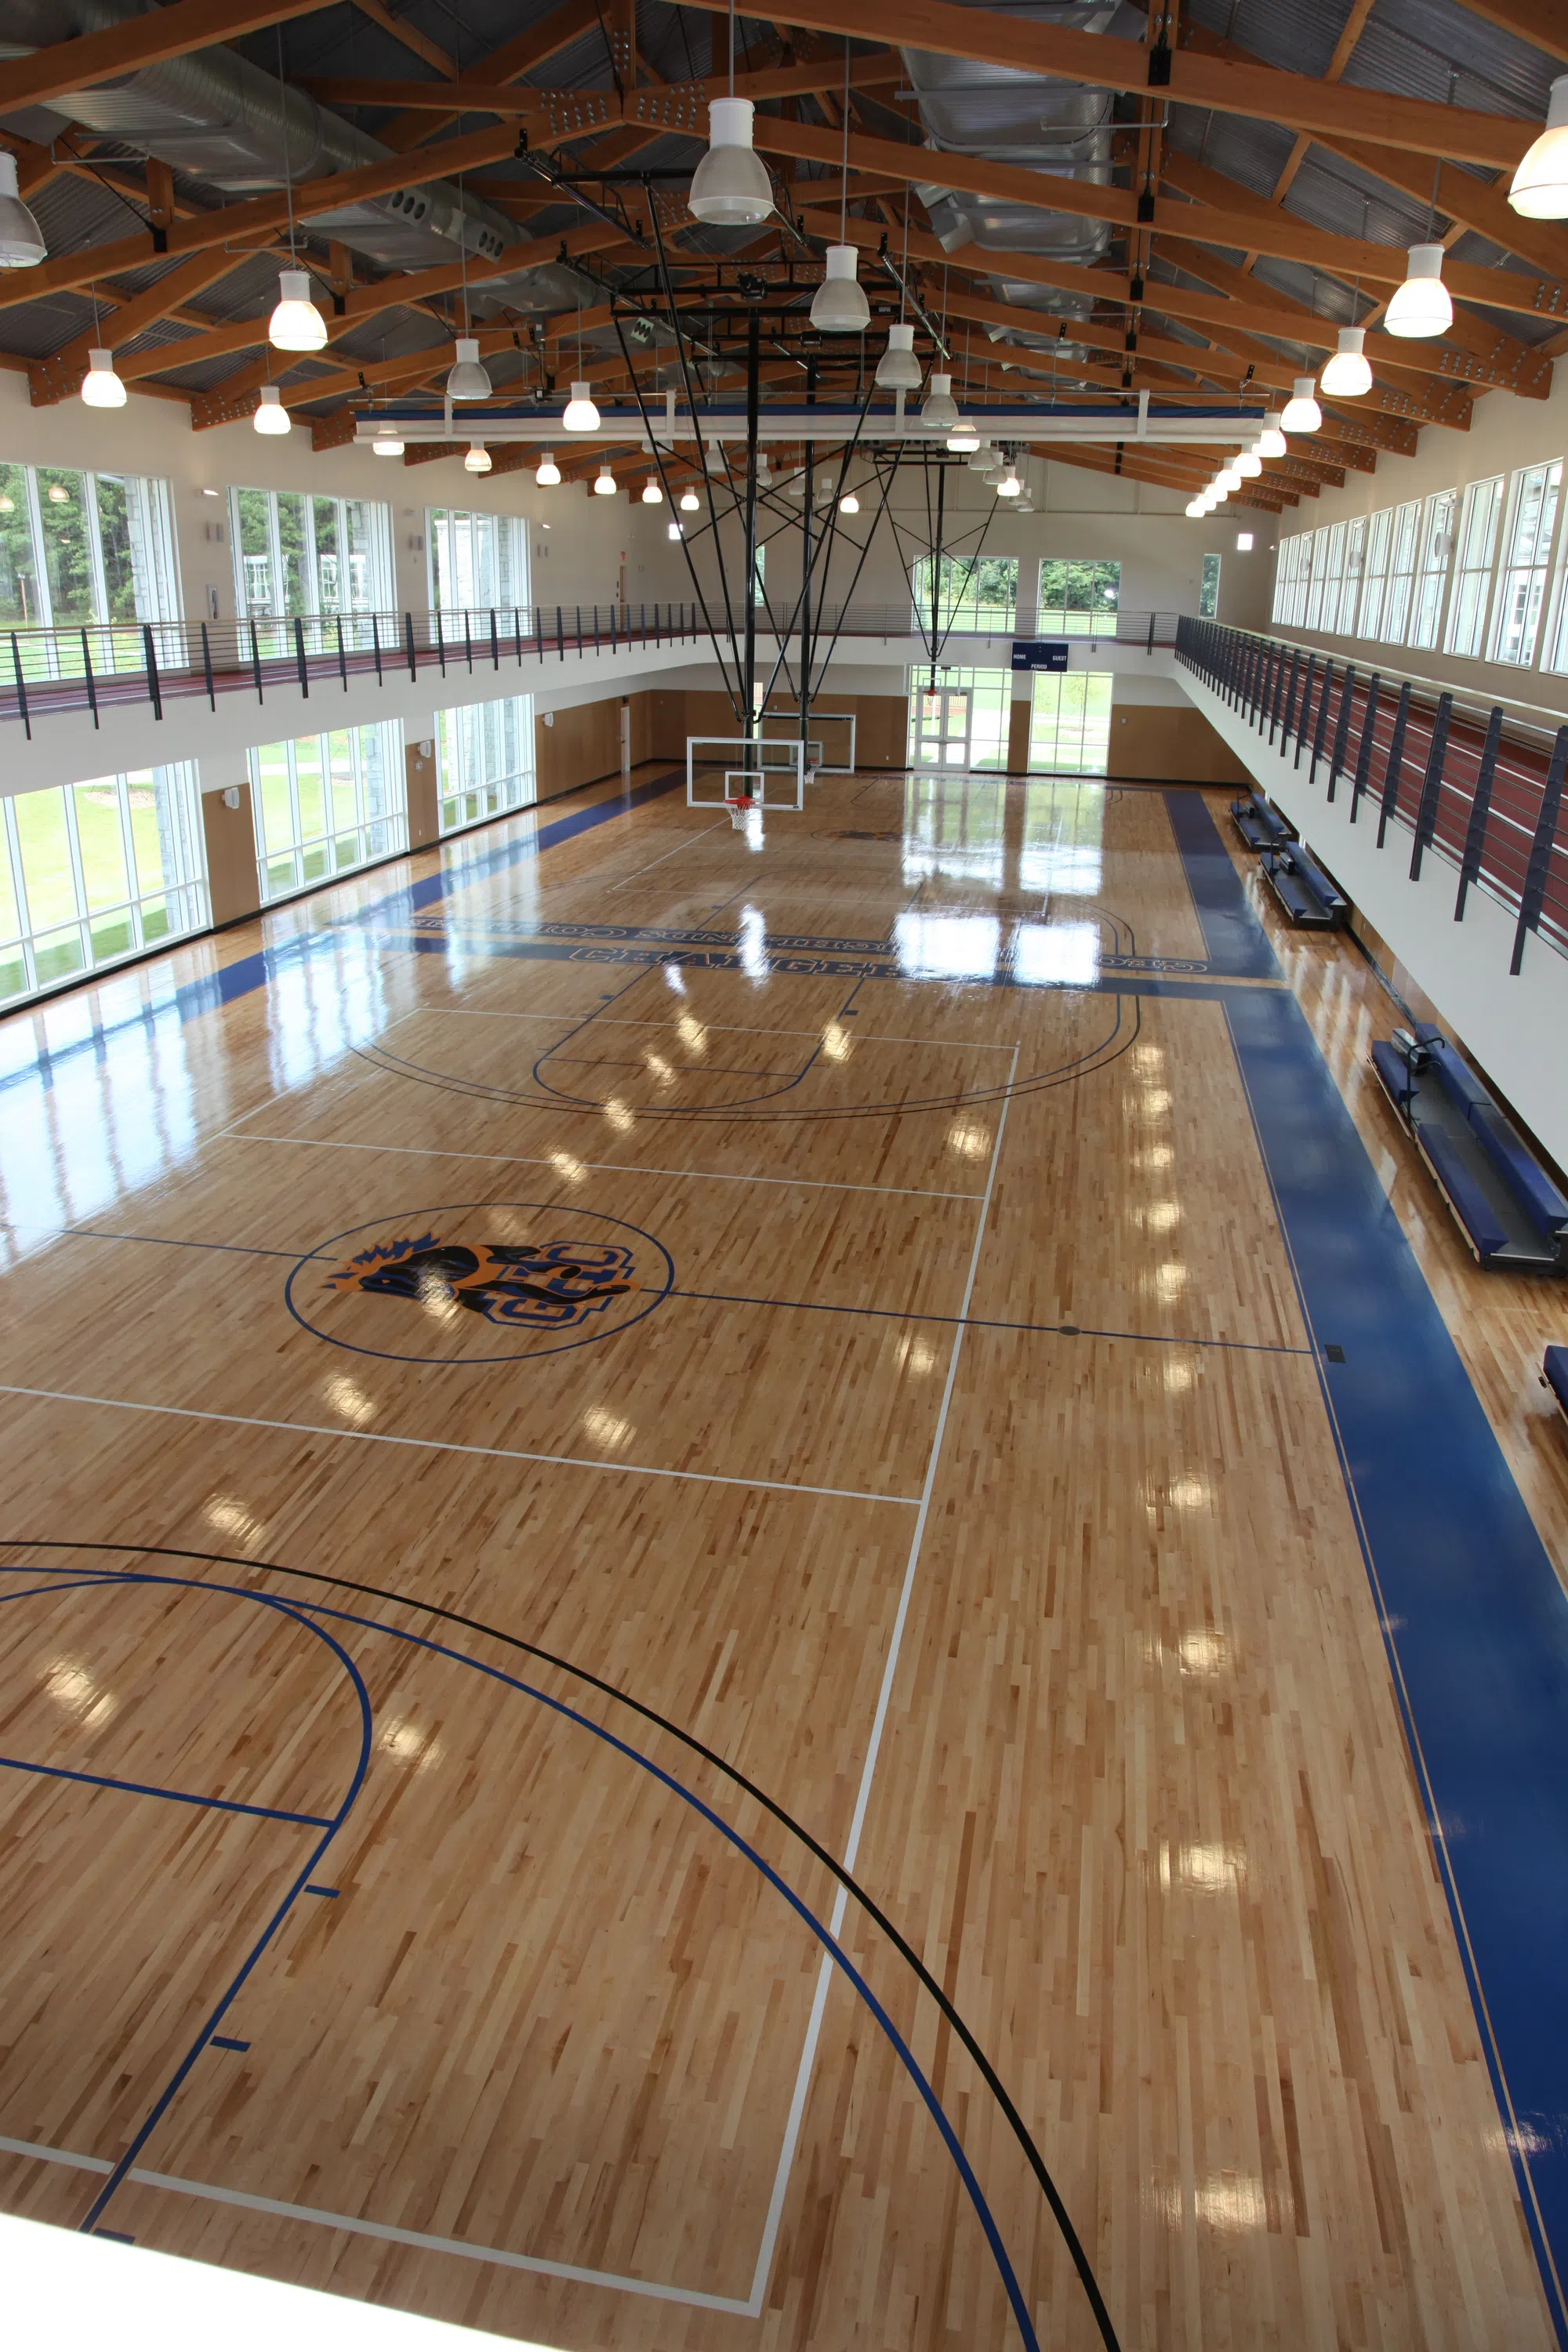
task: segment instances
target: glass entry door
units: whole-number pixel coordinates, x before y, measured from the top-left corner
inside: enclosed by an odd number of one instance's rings
[[[971,695],[967,688],[940,688],[919,689],[919,719],[916,733],[916,756],[918,765],[963,771],[970,765]]]

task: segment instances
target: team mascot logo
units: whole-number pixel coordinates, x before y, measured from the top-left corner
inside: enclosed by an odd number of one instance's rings
[[[631,1250],[617,1245],[557,1241],[540,1245],[443,1243],[437,1234],[428,1231],[418,1237],[373,1245],[330,1276],[326,1287],[338,1293],[354,1292],[404,1298],[426,1307],[458,1306],[501,1326],[558,1330],[583,1325],[612,1301],[637,1289]]]

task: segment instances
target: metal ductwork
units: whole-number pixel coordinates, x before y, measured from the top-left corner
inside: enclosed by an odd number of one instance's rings
[[[183,174],[237,198],[386,160],[394,152],[226,47],[216,47],[145,68],[63,100],[47,110],[158,159]],[[312,217],[310,232],[334,237],[386,270],[429,267],[464,249],[476,260],[493,261],[519,235],[506,215],[437,180]],[[0,55],[18,55],[113,26],[148,12],[141,0],[0,0]],[[554,266],[488,283],[483,293],[524,309],[564,309],[578,298],[577,281]]]
[[[1007,163],[1089,184],[1109,186],[1111,179],[1112,93],[1066,80],[908,48],[900,51],[931,149]],[[946,250],[970,242],[1085,268],[1104,255],[1111,236],[1110,225],[1070,214],[948,190],[935,176],[917,191]],[[1066,29],[1142,41],[1147,29],[1144,14],[1123,0],[1025,0],[1011,7],[1003,0],[1003,14]],[[1088,296],[1010,279],[1001,273],[990,281],[995,298],[1016,307],[1044,309],[1061,316],[1088,318],[1091,306]],[[1051,338],[1025,336],[1030,347],[1051,349]]]

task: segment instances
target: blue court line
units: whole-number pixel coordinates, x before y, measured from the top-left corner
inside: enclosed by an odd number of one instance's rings
[[[597,1739],[668,1789],[751,1864],[803,1923],[840,1969],[874,2019],[909,2076],[943,2140],[986,2240],[1027,2352],[1041,2352],[1029,2305],[1015,2272],[1003,2238],[958,2135],[909,2044],[841,1943],[750,1842],[690,1789],[647,1756],[574,1707],[513,1675],[432,1639],[325,1603],[282,1601],[246,1588],[149,1571],[102,1571],[83,1578],[79,1571],[60,1571],[83,1585],[155,1584],[227,1593],[266,1605],[305,1624],[317,1618],[360,1628],[440,1657],[512,1689]],[[335,1896],[340,1890],[304,1883],[303,1873],[209,2020],[201,2037],[119,2161],[80,2227],[92,2231],[102,2210],[238,1990],[300,1891]],[[362,1786],[369,1754],[370,1715],[363,1682],[336,1639],[321,1626],[311,1627],[349,1665],[363,1704],[364,1724],[359,1769],[332,1829],[341,1824]],[[0,1565],[0,1575],[40,1572]]]
[[[1568,2038],[1562,2030],[1568,1930],[1568,1774],[1563,1756],[1568,1713],[1568,1602],[1445,1322],[1300,1006],[1289,990],[1227,989],[1222,1004],[1303,1314],[1317,1345],[1342,1347],[1344,1361],[1318,1359],[1319,1381],[1378,1612],[1392,1676],[1548,2304],[1560,2342],[1568,2347],[1568,2309],[1560,2270],[1568,2242]],[[1257,969],[1268,941],[1203,803],[1169,793],[1173,828],[1209,945]]]
[[[1275,954],[1247,896],[1241,878],[1220,836],[1202,793],[1179,789],[1164,791],[1163,797],[1206,949],[1211,970],[1217,975],[1279,980],[1283,977]]]
[[[1121,1340],[1154,1345],[1212,1349],[1300,1357],[1311,1355],[1313,1349],[1286,1345],[1086,1327],[970,1317],[964,1318],[921,1311],[715,1293],[674,1286],[667,1295],[672,1297],[789,1310],[858,1316],[904,1322],[923,1322],[973,1329]]]
[[[684,770],[674,770],[624,794],[613,796],[538,828],[531,835],[407,885],[330,927],[237,960],[213,974],[175,987],[157,1003],[144,1004],[121,1021],[94,1025],[84,1037],[55,1049],[40,1045],[26,1063],[0,1076],[0,1090],[40,1076],[51,1085],[55,1070],[86,1054],[100,1057],[111,1039],[139,1028],[154,1034],[158,1021],[172,1013],[182,1025],[264,987],[282,972],[334,946],[334,929],[369,927],[374,918],[394,908],[418,909],[465,888],[469,881],[529,858],[672,791],[684,780]],[[171,956],[195,942],[180,940],[170,948]],[[99,985],[113,979],[113,972],[97,976]],[[512,819],[529,812],[509,812]]]
[[[0,1768],[170,1801],[195,1807],[319,1828],[329,1826],[324,1817],[247,1803],[150,1784],[0,1755]],[[18,1594],[3,1597],[12,1599],[24,1597]]]
[[[210,2037],[211,2045],[237,2053],[247,2052],[251,2046],[250,2042],[219,2034],[215,2034]]]

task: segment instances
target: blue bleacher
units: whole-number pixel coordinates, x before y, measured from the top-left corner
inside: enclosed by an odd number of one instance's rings
[[[1568,1346],[1552,1345],[1545,1349],[1542,1363],[1542,1381],[1553,1395],[1561,1412],[1568,1419]]]
[[[1351,904],[1301,844],[1294,843],[1265,848],[1261,861],[1263,875],[1292,924],[1311,928],[1341,928],[1348,919]]]
[[[1371,1048],[1371,1062],[1381,1085],[1435,1176],[1473,1253],[1481,1265],[1518,1271],[1568,1272],[1568,1200],[1473,1072],[1436,1027],[1418,1024],[1407,1049],[1381,1040]]]
[[[1277,811],[1272,808],[1260,793],[1254,792],[1238,797],[1231,803],[1230,814],[1238,834],[1249,850],[1259,851],[1287,842],[1289,837],[1289,829]]]

